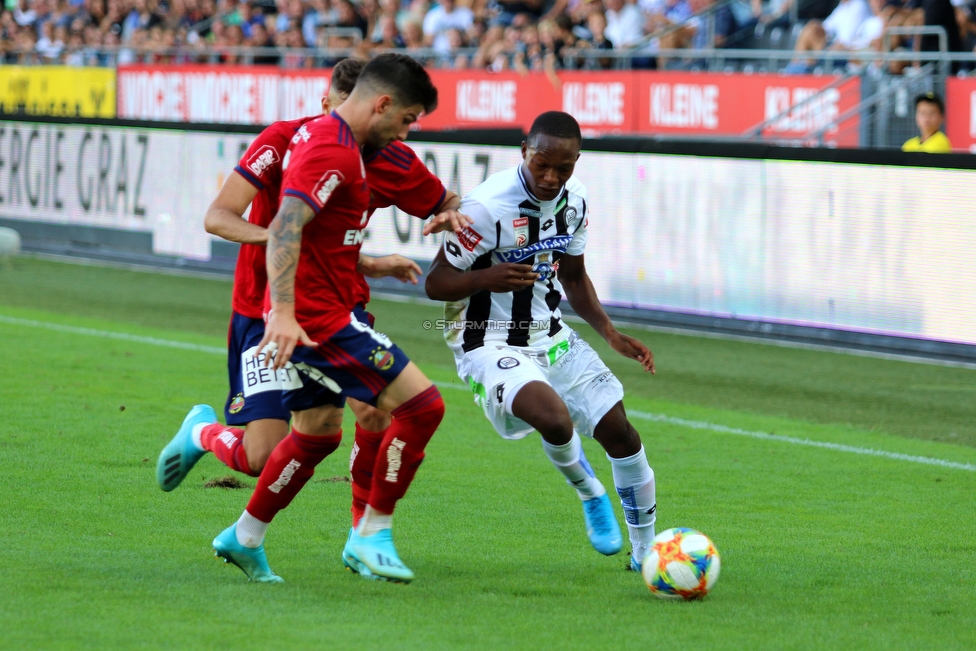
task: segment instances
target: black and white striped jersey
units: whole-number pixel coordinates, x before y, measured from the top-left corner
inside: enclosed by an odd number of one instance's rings
[[[457,356],[485,345],[542,346],[565,327],[561,324],[559,306],[562,289],[556,277],[559,261],[564,254],[582,255],[585,247],[588,221],[586,187],[574,177],[568,181],[555,200],[543,202],[533,196],[526,183],[520,165],[492,175],[463,199],[459,211],[474,221],[460,236],[449,231],[443,245],[447,261],[459,270],[476,270],[507,262],[532,265],[540,277],[534,286],[508,293],[479,292],[462,301],[445,303],[445,338]]]

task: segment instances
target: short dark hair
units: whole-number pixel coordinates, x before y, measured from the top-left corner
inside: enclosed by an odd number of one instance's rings
[[[915,97],[915,108],[917,109],[919,104],[924,103],[929,103],[934,105],[939,109],[940,114],[945,115],[945,108],[943,100],[936,93],[928,92]]]
[[[561,111],[549,111],[539,115],[532,124],[526,139],[530,144],[537,135],[544,135],[557,138],[575,139],[581,142],[582,138],[580,127],[576,119],[569,114]]]
[[[420,63],[406,55],[394,53],[386,53],[373,58],[363,69],[359,76],[358,85],[370,87],[375,91],[388,92],[399,105],[406,106],[421,105],[425,113],[431,113],[437,108],[438,94],[427,72]]]
[[[331,79],[331,86],[339,94],[347,97],[352,91],[359,77],[367,63],[366,59],[354,58],[347,58],[338,62],[333,69]]]

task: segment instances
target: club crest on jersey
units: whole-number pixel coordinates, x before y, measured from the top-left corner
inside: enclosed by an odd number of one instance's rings
[[[232,414],[236,414],[240,412],[243,408],[245,404],[245,400],[242,393],[238,393],[231,401],[228,411]]]
[[[390,369],[394,363],[394,355],[387,349],[378,347],[371,352],[370,359],[377,368],[384,371]]]
[[[544,282],[554,275],[555,269],[554,263],[551,260],[552,254],[548,252],[537,255],[537,263],[533,267],[533,272],[539,274],[538,280]]]
[[[528,259],[537,253],[544,251],[557,251],[564,254],[572,239],[572,235],[558,235],[521,248],[495,251],[496,255],[501,262],[505,262],[520,263]]]
[[[461,233],[457,235],[459,241],[463,247],[469,251],[473,251],[479,242],[483,239],[482,236],[469,226],[462,231]]]
[[[342,173],[337,170],[328,170],[321,178],[314,188],[313,193],[318,202],[323,206],[327,203],[332,193],[341,183],[344,179]]]
[[[515,241],[515,245],[519,247],[525,246],[528,239],[528,225],[529,221],[528,218],[523,217],[518,219],[513,219],[513,228]]]
[[[264,145],[255,152],[247,162],[247,169],[258,178],[271,166],[280,160],[278,153],[271,145]]]

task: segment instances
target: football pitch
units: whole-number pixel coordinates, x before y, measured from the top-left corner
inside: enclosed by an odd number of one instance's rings
[[[658,531],[679,525],[699,529],[712,537],[722,556],[722,573],[712,594],[701,602],[677,603],[653,599],[638,575],[624,570],[627,556],[601,557],[587,544],[579,501],[545,458],[537,434],[517,443],[498,438],[460,382],[440,333],[422,327],[441,313],[436,305],[374,301],[378,330],[388,333],[441,388],[448,410],[410,493],[398,508],[394,533],[401,556],[418,576],[410,586],[366,581],[345,571],[339,556],[350,525],[348,466],[354,423],[347,412],[344,443],[269,530],[266,547],[272,568],[287,581],[282,585],[247,584],[244,573],[213,558],[211,539],[239,516],[251,491],[205,486],[232,473],[208,455],[173,493],[161,493],[154,479],[155,459],[193,403],[207,402],[221,412],[227,389],[224,357],[231,283],[23,258],[0,272],[0,550],[0,648],[11,649],[669,649],[976,649],[976,370],[628,329],[654,350],[659,374],[653,378],[614,353],[585,326],[574,324],[625,384],[627,409],[641,434],[657,479]],[[592,440],[583,444],[603,484],[612,487],[609,462]]]

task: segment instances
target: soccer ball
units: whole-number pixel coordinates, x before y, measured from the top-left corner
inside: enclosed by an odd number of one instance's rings
[[[690,600],[703,598],[714,586],[720,571],[720,558],[717,549],[709,538],[696,530],[688,528],[672,528],[658,534],[643,560],[642,573],[645,582],[653,595],[661,598]]]

